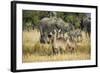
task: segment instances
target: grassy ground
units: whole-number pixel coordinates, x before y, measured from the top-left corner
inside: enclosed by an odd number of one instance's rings
[[[90,59],[90,55],[88,54],[81,53],[77,53],[75,54],[61,54],[63,55],[60,54],[52,56],[40,56],[36,55],[38,56],[34,55],[30,55],[30,54],[26,56],[23,57],[23,61],[24,63],[27,62],[27,63],[30,62],[42,62],[47,61],[45,62],[50,61],[58,61],[71,60],[86,60]]]
[[[90,57],[91,52],[89,51],[91,51],[90,46],[90,40],[86,38],[85,39],[85,35],[82,42],[81,43],[77,43],[78,47],[77,50],[76,48],[74,53],[70,53],[68,52],[63,54],[53,55],[48,55],[52,53],[52,49],[51,45],[45,44],[46,45],[39,43],[40,33],[39,31],[35,29],[36,30],[32,30],[28,32],[29,31],[23,31],[23,54],[22,59],[23,63],[30,62],[28,63],[32,62],[36,62],[49,61],[55,61],[70,60],[85,60],[90,59],[91,55]]]

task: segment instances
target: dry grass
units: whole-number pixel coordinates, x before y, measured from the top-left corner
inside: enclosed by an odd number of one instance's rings
[[[63,54],[53,55],[52,56],[53,51],[52,53],[52,49],[51,45],[45,44],[41,44],[39,41],[40,36],[40,32],[39,31],[35,29],[36,30],[29,31],[29,32],[27,31],[23,31],[23,60],[21,60],[25,63],[28,62],[26,63],[31,62],[35,62],[50,61],[55,61],[70,60],[85,60],[90,59],[90,54],[91,54],[90,50],[91,52],[90,45],[90,41],[91,40],[87,39],[84,37],[85,39],[80,43],[77,44],[78,46],[77,50],[76,48],[74,53],[70,53],[68,52]]]
[[[23,61],[24,63],[33,62],[42,62],[47,61],[45,62],[50,61],[58,61],[71,60],[86,60],[90,59],[90,55],[89,54],[79,53],[69,54],[71,53],[67,54],[61,54],[63,55],[60,54],[52,56],[43,56],[35,55],[31,55],[29,54],[23,57]]]

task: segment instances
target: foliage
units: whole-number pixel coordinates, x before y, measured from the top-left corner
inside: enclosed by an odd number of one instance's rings
[[[36,27],[40,25],[40,21],[44,18],[51,18],[49,17],[53,15],[50,15],[53,13],[49,11],[41,11],[27,10],[23,10],[23,29],[27,29],[27,30],[31,27],[32,28]],[[90,17],[89,13],[81,13],[67,12],[56,12],[56,17],[59,18],[60,18],[67,23],[68,23],[72,24],[75,28],[79,28],[83,29],[84,27],[84,19],[86,19],[89,15],[89,19]],[[31,24],[30,26],[28,25]]]

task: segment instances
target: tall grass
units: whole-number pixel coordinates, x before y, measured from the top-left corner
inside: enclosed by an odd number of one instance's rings
[[[23,31],[23,50],[22,48],[23,55],[23,59],[22,59],[24,63],[27,62],[33,62],[48,61],[52,61],[67,60],[83,60],[90,59],[91,52],[90,41],[89,39],[85,39],[81,42],[77,43],[77,48],[76,48],[74,53],[69,53],[67,50],[67,52],[63,54],[53,55],[52,45],[50,44],[42,44],[39,42],[40,36],[40,32],[36,29],[34,30],[32,30],[28,32],[29,31]]]

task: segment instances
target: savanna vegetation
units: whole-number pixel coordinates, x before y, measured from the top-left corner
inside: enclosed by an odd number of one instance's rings
[[[91,35],[91,14],[87,13],[81,13],[63,12],[58,12],[42,11],[24,10],[23,11],[23,47],[22,52],[23,56],[23,60],[22,60],[24,63],[29,62],[36,62],[49,61],[53,61],[70,60],[85,60],[90,59],[91,55]]]

